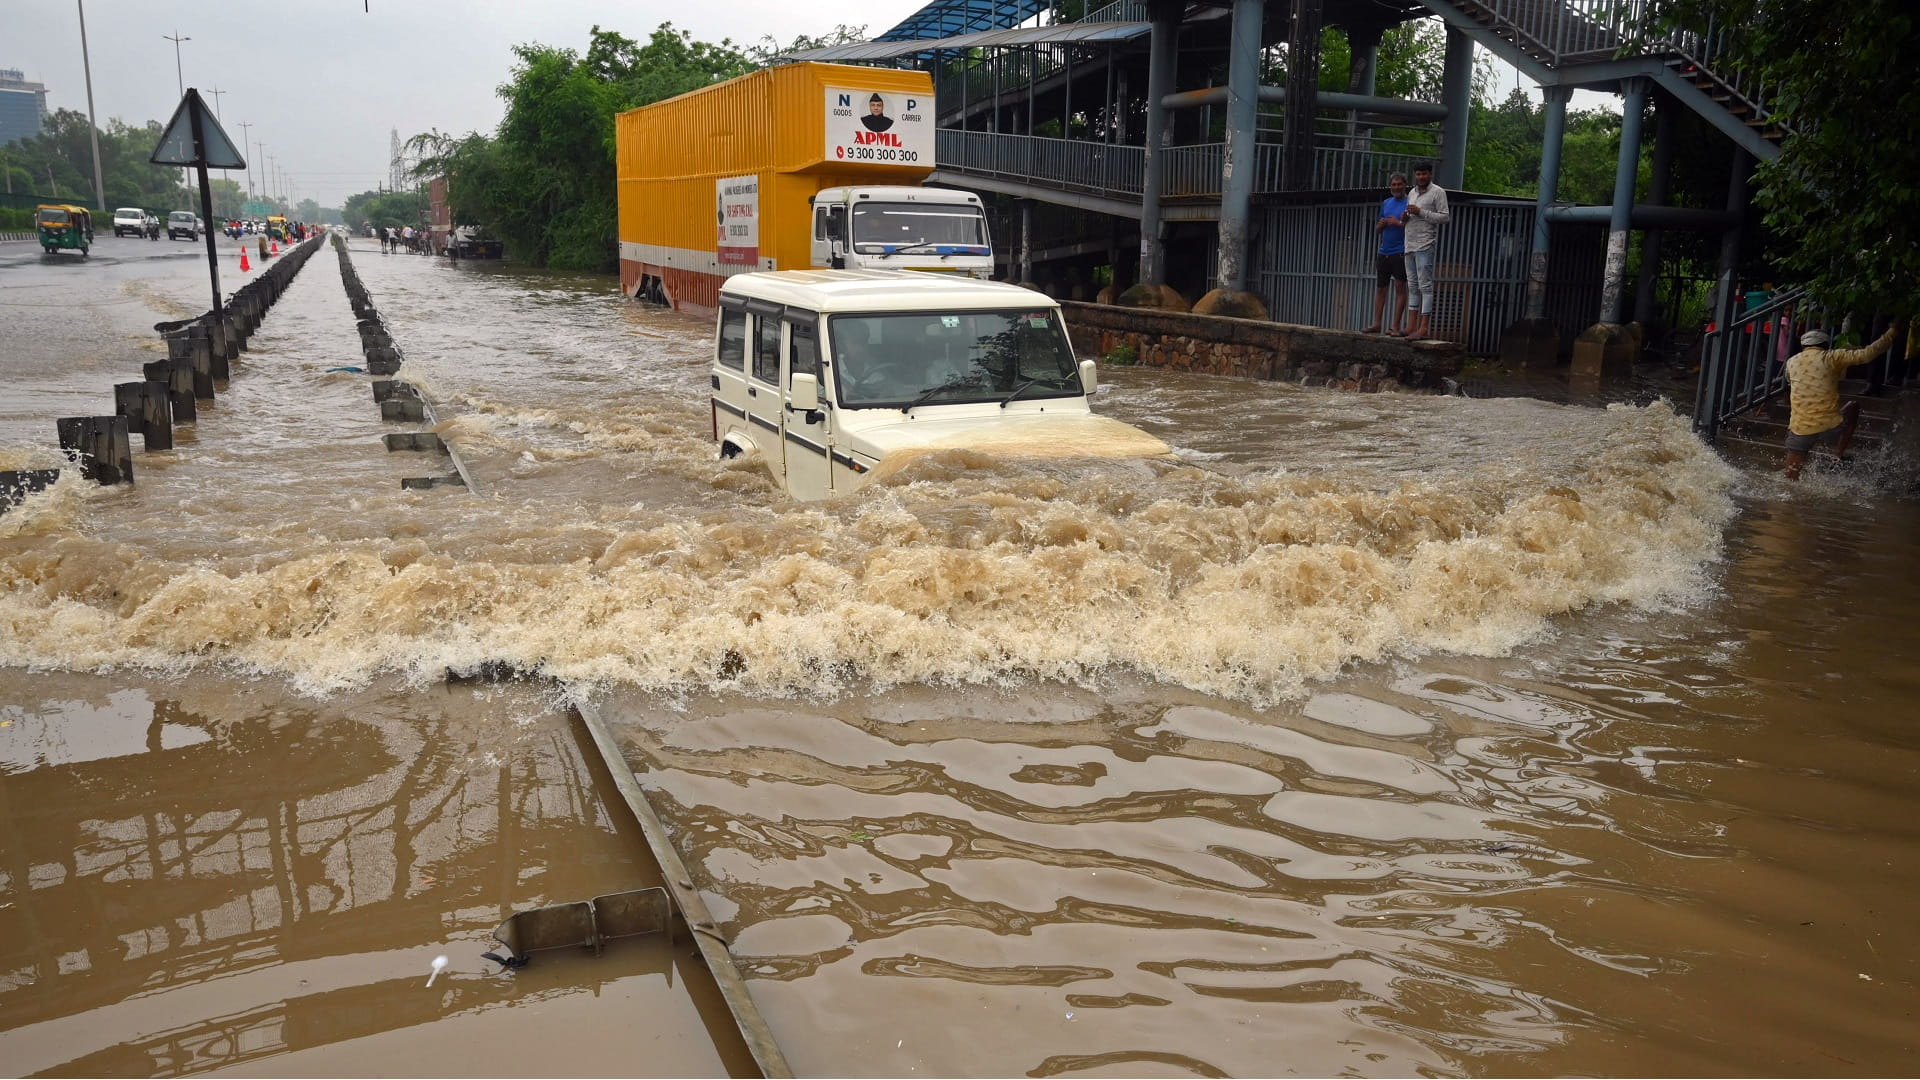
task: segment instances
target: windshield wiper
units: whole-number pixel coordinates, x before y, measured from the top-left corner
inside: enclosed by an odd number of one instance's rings
[[[970,384],[972,380],[964,378],[951,379],[922,391],[913,401],[901,408],[902,414],[909,414],[911,410],[926,402],[933,396],[937,394],[961,388]]]
[[[889,257],[893,255],[906,253],[923,248],[936,248],[942,245],[936,242],[921,242],[892,249],[884,253],[882,257]],[[952,252],[941,253],[941,259],[949,258]]]
[[[1026,390],[1035,385],[1038,380],[1030,378],[1022,382],[1008,393],[1000,402],[1000,408],[1005,409],[1011,401]]]

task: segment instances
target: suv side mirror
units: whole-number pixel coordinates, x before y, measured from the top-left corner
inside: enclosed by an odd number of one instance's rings
[[[808,373],[794,373],[790,380],[788,410],[797,412],[812,413],[820,411],[819,381],[816,375]],[[810,417],[807,422],[815,422]]]
[[[1079,366],[1080,381],[1085,394],[1090,395],[1094,394],[1098,388],[1097,364],[1091,359],[1080,361]]]

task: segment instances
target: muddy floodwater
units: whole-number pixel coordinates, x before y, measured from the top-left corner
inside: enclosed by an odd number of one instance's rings
[[[779,495],[756,460],[719,461],[711,441],[702,323],[623,301],[608,280],[383,254],[361,240],[352,257],[476,487],[401,490],[401,477],[451,473],[445,457],[385,451],[356,333],[332,250],[310,260],[220,395],[170,452],[137,455],[134,488],[94,489],[69,478],[0,517],[0,1057],[9,1072],[57,1074],[723,1074],[751,1069],[686,942],[641,941],[508,974],[478,956],[511,911],[651,884],[644,846],[565,705],[595,701],[676,839],[787,1058],[802,1075],[1890,1074],[1920,1062],[1920,788],[1920,510],[1859,476],[1814,476],[1797,486],[1720,461],[1664,403],[1600,408],[1526,400],[1359,394],[1111,367],[1095,407],[1176,447],[1170,461],[1015,463],[954,450],[928,455],[850,497],[800,505]],[[205,307],[204,266],[123,242],[82,272],[0,247],[0,469],[54,466],[52,417],[110,411],[112,388],[159,348],[150,324]]]

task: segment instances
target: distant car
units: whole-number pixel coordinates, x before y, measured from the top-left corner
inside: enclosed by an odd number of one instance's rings
[[[138,238],[144,235],[146,231],[145,211],[139,208],[119,208],[114,211],[113,220],[113,232],[115,237],[130,236]]]
[[[167,233],[169,240],[185,239],[190,241],[199,239],[202,231],[197,215],[184,211],[169,212],[167,220]]]

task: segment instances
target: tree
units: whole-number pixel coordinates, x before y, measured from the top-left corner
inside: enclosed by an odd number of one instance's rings
[[[864,38],[864,27],[839,26],[823,36],[802,36],[782,46],[769,36],[757,46],[743,50],[729,41],[706,43],[663,22],[644,42],[593,26],[585,52],[539,44],[518,45],[512,78],[498,89],[508,108],[493,135],[473,133],[457,138],[433,130],[416,136],[408,144],[421,157],[415,176],[447,178],[449,207],[457,224],[479,225],[503,240],[518,260],[564,268],[609,270],[618,264],[614,118],[618,113],[744,74],[783,55]]]
[[[1920,190],[1912,180],[1920,166],[1920,84],[1910,75],[1920,24],[1904,0],[1867,0],[1839,5],[1823,0],[1670,0],[1665,14],[1670,24],[1686,28],[1713,24],[1734,29],[1716,66],[1729,64],[1752,84],[1766,87],[1768,108],[1788,129],[1778,158],[1759,167],[1757,199],[1777,246],[1776,257],[1824,302],[1858,310],[1911,308],[1914,285],[1920,278]]]
[[[358,233],[370,224],[379,227],[397,227],[422,224],[426,207],[426,197],[418,192],[405,191],[399,192],[365,191],[347,198],[341,213],[344,223]]]

